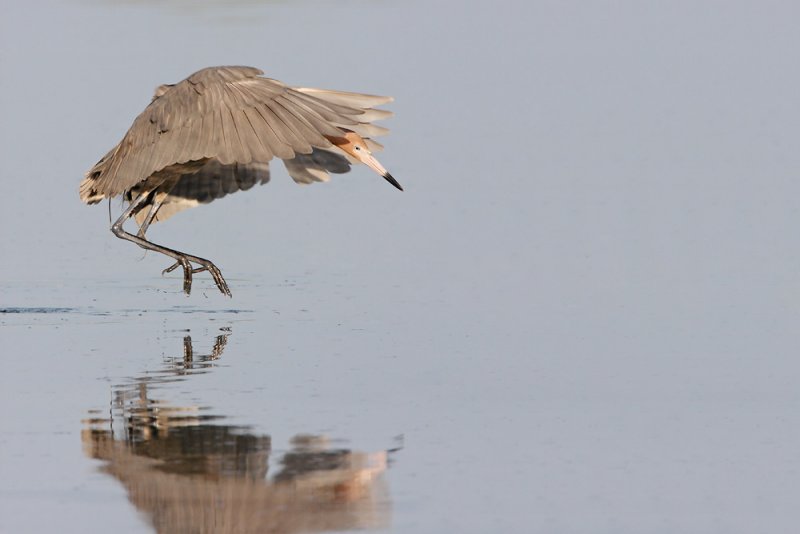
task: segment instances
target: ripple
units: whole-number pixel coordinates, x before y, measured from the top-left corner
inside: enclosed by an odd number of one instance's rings
[[[77,308],[53,307],[8,307],[6,308],[0,308],[0,313],[13,314],[56,314],[71,313],[79,311]]]

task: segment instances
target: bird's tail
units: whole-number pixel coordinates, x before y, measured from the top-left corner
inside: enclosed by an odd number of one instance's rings
[[[80,198],[84,203],[91,204],[95,204],[101,201],[106,195],[97,191],[96,187],[96,183],[106,169],[109,159],[118,147],[114,147],[95,164],[85,175],[79,186],[79,192]]]

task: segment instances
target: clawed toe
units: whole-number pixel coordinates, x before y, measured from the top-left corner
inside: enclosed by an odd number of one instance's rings
[[[184,273],[184,292],[190,295],[192,282],[192,275],[198,273],[207,271],[211,274],[214,281],[220,291],[224,294],[230,297],[232,296],[230,290],[219,269],[210,261],[195,257],[186,256],[177,259],[175,263],[162,271],[162,275],[169,273],[182,266]],[[192,267],[191,261],[200,264],[200,267]]]
[[[182,265],[180,261],[176,261],[173,265],[167,268],[162,271],[162,275],[169,273],[173,271],[178,267]]]

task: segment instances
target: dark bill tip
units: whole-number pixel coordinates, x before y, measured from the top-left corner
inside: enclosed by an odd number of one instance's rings
[[[403,191],[403,189],[401,185],[397,182],[391,174],[387,172],[387,173],[383,175],[384,178],[395,187],[401,191]]]

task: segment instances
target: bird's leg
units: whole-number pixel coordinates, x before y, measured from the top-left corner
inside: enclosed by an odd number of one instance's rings
[[[183,267],[184,275],[184,282],[183,289],[188,295],[191,291],[192,277],[193,272],[199,272],[207,270],[211,273],[218,288],[224,295],[231,296],[231,292],[220,271],[213,263],[208,260],[181,252],[150,242],[146,238],[131,234],[125,231],[123,227],[125,221],[146,203],[150,192],[143,192],[136,197],[111,227],[112,232],[119,238],[133,242],[143,249],[161,253],[176,260],[175,264],[163,272],[170,272],[179,266]],[[195,269],[191,266],[191,262],[199,264],[201,268]],[[146,221],[155,213],[151,210],[148,214]]]
[[[144,239],[147,230],[154,219],[166,195],[155,194],[153,199],[153,203],[151,204],[147,215],[144,220],[140,226],[137,236]]]

